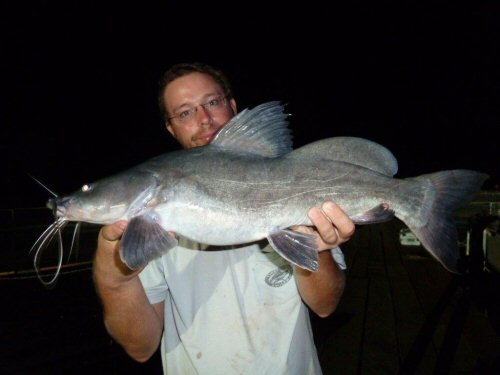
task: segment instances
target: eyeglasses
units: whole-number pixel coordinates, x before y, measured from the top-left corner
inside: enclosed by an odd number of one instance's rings
[[[184,110],[177,114],[173,116],[168,118],[169,121],[175,118],[181,123],[185,124],[190,122],[194,119],[197,112],[199,106],[203,107],[205,110],[211,114],[215,113],[225,107],[227,103],[227,96],[220,95],[210,99],[206,102]]]

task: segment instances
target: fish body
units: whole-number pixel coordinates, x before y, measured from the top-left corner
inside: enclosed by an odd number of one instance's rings
[[[311,225],[307,211],[327,200],[335,201],[356,224],[368,224],[386,221],[396,216],[408,226],[428,251],[450,271],[457,272],[458,251],[456,230],[452,217],[453,211],[469,202],[479,190],[487,175],[471,170],[443,171],[405,179],[394,178],[398,168],[396,159],[386,148],[368,140],[351,137],[337,137],[319,140],[294,150],[283,107],[278,102],[270,102],[242,112],[232,119],[207,146],[171,152],[149,160],[126,171],[85,186],[74,194],[49,201],[48,206],[55,211],[59,222],[80,221],[104,224],[122,220],[130,221],[121,243],[120,253],[123,261],[132,269],[138,269],[176,245],[176,241],[167,231],[172,231],[195,241],[211,245],[233,245],[251,242],[267,238],[275,250],[292,264],[317,272],[318,260],[315,237],[286,229],[294,225]]]

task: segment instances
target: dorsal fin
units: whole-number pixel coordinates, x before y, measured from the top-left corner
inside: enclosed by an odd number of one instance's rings
[[[271,158],[281,156],[292,151],[292,146],[291,133],[288,127],[287,114],[283,112],[284,106],[277,101],[260,104],[252,109],[246,109],[242,111],[228,122],[219,132],[212,141],[210,145],[221,148],[225,150],[241,153],[247,153]]]
[[[362,138],[352,137],[333,137],[313,142],[295,150],[289,157],[298,157],[312,155],[319,157],[325,160],[340,161],[349,163],[365,167],[388,176],[393,176],[397,173],[398,167],[397,160],[389,150],[377,143]]]

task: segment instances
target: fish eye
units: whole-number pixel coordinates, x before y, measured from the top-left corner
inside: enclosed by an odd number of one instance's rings
[[[91,190],[92,189],[90,185],[88,184],[86,184],[82,186],[81,191],[83,192],[87,192]]]

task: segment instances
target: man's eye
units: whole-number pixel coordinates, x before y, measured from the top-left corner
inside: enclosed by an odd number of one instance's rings
[[[206,103],[206,106],[209,107],[218,107],[220,104],[220,100],[219,98],[215,98],[213,99],[212,99]]]
[[[192,110],[184,110],[186,111],[182,111],[179,115],[180,118],[184,118],[189,117],[190,113],[191,115]]]

